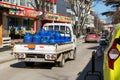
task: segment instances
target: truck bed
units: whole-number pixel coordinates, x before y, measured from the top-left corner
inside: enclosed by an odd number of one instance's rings
[[[71,42],[67,42],[69,43],[54,44],[44,44],[46,43],[38,44],[32,44],[34,43],[30,44],[20,43],[14,45],[14,48],[13,53],[28,53],[31,54],[29,53],[33,54],[33,53],[37,54],[41,53],[42,54],[50,54],[50,53],[54,54],[58,54],[62,52],[68,51],[73,49],[73,43]]]

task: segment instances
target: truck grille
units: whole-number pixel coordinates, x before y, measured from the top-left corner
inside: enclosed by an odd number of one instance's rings
[[[26,54],[26,57],[29,58],[45,58],[45,55],[43,54]]]

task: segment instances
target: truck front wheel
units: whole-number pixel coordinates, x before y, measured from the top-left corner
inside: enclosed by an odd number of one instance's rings
[[[36,62],[25,62],[25,65],[28,67],[33,67],[35,63]]]

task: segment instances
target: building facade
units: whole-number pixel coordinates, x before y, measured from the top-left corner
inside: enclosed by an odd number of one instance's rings
[[[13,26],[15,29],[15,35],[24,35],[26,31],[29,32],[33,33],[36,32],[36,28],[38,27],[38,20],[36,18],[37,16],[42,14],[42,12],[40,11],[36,11],[31,4],[28,3],[33,3],[34,6],[34,0],[0,0],[0,10],[2,13],[0,14],[1,18],[0,18],[2,22],[1,23],[2,30],[3,34],[5,33],[9,33],[10,35],[10,31]],[[64,16],[64,14],[57,13],[57,7],[56,9],[57,3],[57,1],[61,1],[59,0],[46,0],[45,5],[45,11],[46,13],[43,20],[42,19],[42,24],[49,23],[47,22],[52,22],[54,18],[54,22],[60,22],[69,23],[71,22],[71,18],[68,16]],[[3,12],[3,9],[7,10]],[[33,1],[31,2],[28,1]]]
[[[70,3],[64,0],[57,0],[56,5],[57,10],[55,11],[59,14],[66,15],[67,16],[71,16],[71,14],[67,12],[67,9],[70,8]]]

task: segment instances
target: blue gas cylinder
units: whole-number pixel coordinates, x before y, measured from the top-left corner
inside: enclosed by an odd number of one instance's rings
[[[55,30],[50,30],[50,36],[55,36],[56,32]]]
[[[66,36],[65,38],[65,42],[70,42],[71,41],[71,37],[70,36]]]
[[[33,43],[40,43],[41,41],[41,37],[37,34],[36,33],[33,37]]]
[[[61,36],[60,39],[62,43],[67,42],[65,40],[65,36]]]
[[[41,43],[49,43],[50,39],[50,36],[41,36]]]
[[[54,36],[50,36],[49,44],[50,43],[51,44],[55,44],[56,42],[55,37]]]
[[[23,42],[26,43],[31,43],[32,41],[32,35],[30,33],[26,33],[23,39]]]
[[[56,43],[61,43],[61,38],[60,40],[61,36],[59,31],[56,31],[55,36]]]
[[[45,29],[44,30],[43,28],[39,30],[39,34],[40,36],[44,36],[46,32]]]
[[[59,31],[56,31],[55,35],[56,39],[60,39],[61,36]]]

